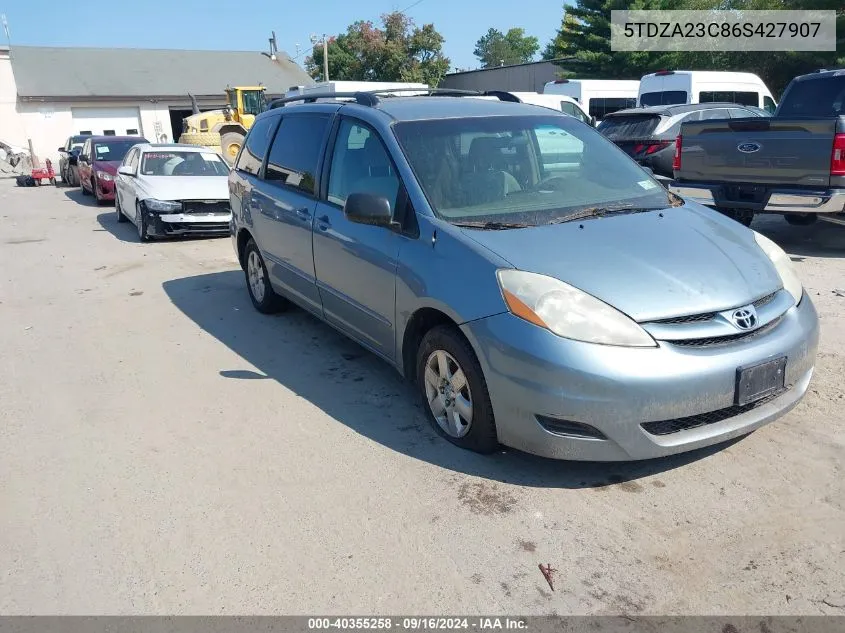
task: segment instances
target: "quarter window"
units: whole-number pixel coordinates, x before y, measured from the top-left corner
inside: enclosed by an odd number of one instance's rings
[[[335,145],[328,186],[328,201],[342,206],[351,193],[367,193],[384,197],[389,201],[391,209],[395,210],[399,185],[399,179],[389,155],[375,132],[368,127],[345,118],[340,125]]]
[[[776,105],[772,98],[768,96],[763,96],[764,105],[764,109],[770,113],[774,113],[776,109]]]
[[[267,117],[269,118],[258,119],[252,127],[246,139],[245,145],[240,155],[236,168],[242,171],[255,175],[259,173],[262,164],[278,121],[278,117]]]
[[[304,115],[300,116],[283,116],[270,151],[264,177],[268,181],[274,181],[299,190],[312,195],[315,193],[315,178],[320,152],[329,121],[329,117],[322,115]]]

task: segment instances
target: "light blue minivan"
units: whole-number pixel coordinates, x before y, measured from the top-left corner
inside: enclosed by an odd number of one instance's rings
[[[786,254],[770,240],[711,210],[671,194],[611,142],[579,120],[532,105],[439,95],[405,97],[359,93],[312,102],[281,100],[256,119],[230,176],[231,233],[253,305],[261,312],[274,312],[293,302],[346,334],[416,383],[434,428],[457,446],[490,453],[502,444],[547,457],[600,461],[644,459],[686,451],[746,434],[788,412],[803,397],[812,376],[818,340],[818,317]]]

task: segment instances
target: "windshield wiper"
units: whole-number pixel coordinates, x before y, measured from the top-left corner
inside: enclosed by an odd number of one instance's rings
[[[452,224],[459,227],[480,229],[483,230],[502,230],[524,228],[534,226],[533,224],[529,224],[513,222],[504,222],[490,221],[488,222],[453,222]]]
[[[663,207],[639,207],[625,205],[619,206],[600,207],[600,206],[586,208],[573,214],[554,219],[548,224],[553,224],[564,223],[588,218],[605,216],[618,213],[623,214],[647,212],[661,209]]]

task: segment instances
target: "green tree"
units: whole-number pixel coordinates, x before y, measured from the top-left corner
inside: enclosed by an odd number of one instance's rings
[[[329,78],[333,80],[382,81],[415,81],[437,86],[449,68],[450,60],[442,53],[444,39],[431,23],[418,28],[411,18],[399,11],[381,15],[381,27],[376,27],[371,21],[358,21],[349,26],[346,32],[328,39]],[[316,79],[322,79],[323,59],[323,45],[317,44],[305,62],[306,68],[310,75]]]
[[[533,36],[527,36],[523,28],[511,28],[504,34],[496,29],[490,28],[487,33],[478,40],[475,47],[474,54],[482,63],[484,68],[506,65],[525,63],[532,61],[539,48],[539,40]]]

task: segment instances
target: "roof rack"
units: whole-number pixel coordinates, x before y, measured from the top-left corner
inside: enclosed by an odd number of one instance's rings
[[[522,102],[517,96],[505,91],[477,91],[453,89],[420,89],[404,87],[390,89],[381,89],[370,91],[340,92],[319,92],[297,95],[276,99],[270,102],[267,107],[268,110],[283,107],[289,103],[299,102],[312,103],[320,99],[353,99],[359,105],[374,107],[378,105],[380,101],[379,96],[391,98],[398,97],[396,93],[413,92],[415,96],[484,96],[497,97],[500,101],[517,102]]]

